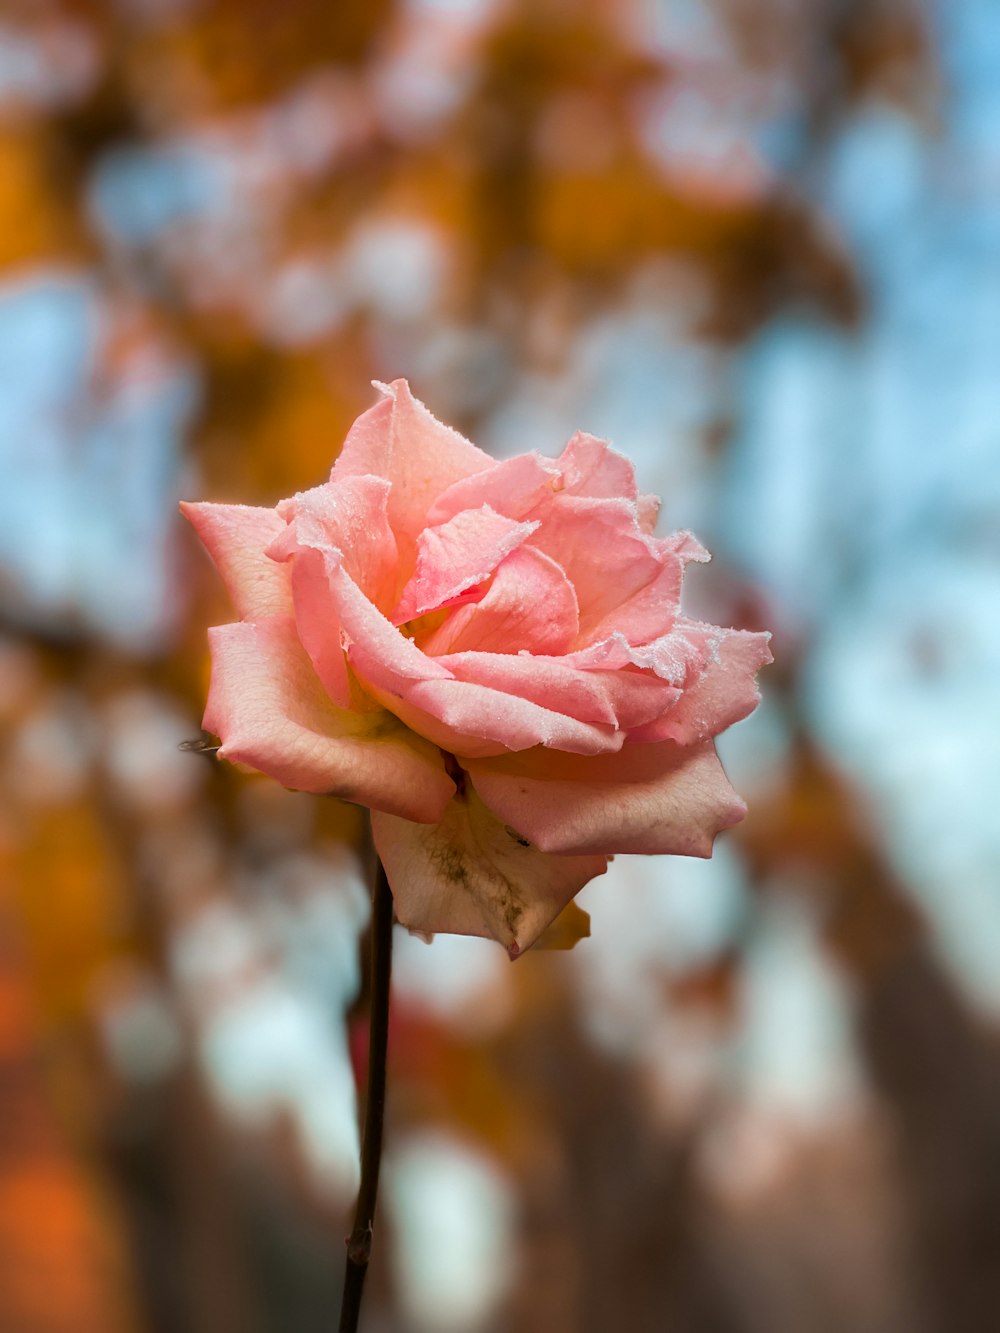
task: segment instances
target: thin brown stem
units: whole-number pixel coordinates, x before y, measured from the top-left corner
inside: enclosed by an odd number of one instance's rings
[[[370,941],[370,1005],[367,1085],[361,1158],[361,1177],[353,1228],[347,1242],[347,1262],[339,1328],[339,1333],[357,1333],[363,1289],[371,1252],[383,1136],[392,944],[393,900],[383,866],[379,861],[375,881]]]

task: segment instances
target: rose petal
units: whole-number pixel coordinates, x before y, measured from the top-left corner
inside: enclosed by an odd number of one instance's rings
[[[685,622],[677,626],[674,637],[683,639],[701,658],[701,673],[685,687],[677,703],[660,718],[633,731],[629,739],[636,742],[674,741],[687,746],[718,734],[753,711],[761,697],[755,678],[757,671],[773,659],[769,647],[770,634],[725,629],[695,622]]]
[[[715,648],[726,635],[736,632],[691,621],[678,615],[667,633],[645,643],[633,644],[622,634],[616,631],[565,656],[563,660],[577,668],[591,670],[616,670],[630,665],[656,674],[662,679],[680,687],[692,686],[703,672]]]
[[[439,820],[454,790],[439,750],[406,731],[390,714],[360,716],[337,708],[329,701],[298,641],[294,620],[285,616],[220,626],[209,631],[212,656],[212,675],[204,722],[205,728],[220,737],[222,757],[257,768],[290,787],[316,793],[325,793],[409,819],[432,822]]]
[[[530,545],[553,558],[565,572],[576,592],[580,609],[580,642],[587,643],[600,626],[613,619],[627,600],[651,583],[666,565],[677,571],[677,553],[639,530],[634,507],[627,501],[558,495],[540,528],[530,539]],[[669,624],[674,607],[665,610],[660,630]]]
[[[353,686],[345,655],[342,627],[332,603],[324,553],[314,549],[302,549],[292,559],[292,584],[295,619],[298,637],[328,695],[340,708],[370,711],[376,706],[370,698],[366,706],[364,692]]]
[[[379,679],[402,686],[408,681],[450,677],[448,670],[426,655],[371,603],[352,580],[335,552],[327,552],[323,556],[331,607],[347,638],[349,652],[355,647],[379,663]]]
[[[655,745],[629,745],[616,754],[574,760],[547,750],[503,758],[471,760],[466,766],[480,796],[495,814],[542,850],[560,854],[668,853],[710,857],[715,834],[743,818],[746,808],[728,782],[711,743],[686,748],[667,742]]]
[[[395,539],[386,519],[389,484],[375,477],[349,477],[298,495],[278,506],[287,526],[267,550],[271,559],[290,563],[294,610],[300,638],[327,692],[339,706],[367,711],[372,705],[351,681],[345,658],[340,612],[331,593],[328,566],[343,571],[357,591],[357,601],[382,622],[376,603],[394,599],[397,555]]]
[[[531,847],[491,815],[470,784],[450,802],[440,823],[430,826],[378,813],[372,815],[373,840],[386,870],[400,921],[412,930],[430,934],[442,931],[497,939],[514,959],[531,945],[585,884],[607,869],[606,856],[548,856]]]
[[[302,547],[338,552],[345,569],[356,584],[376,606],[386,609],[396,600],[398,573],[398,555],[395,538],[388,521],[389,483],[378,477],[358,476],[316,487],[279,504],[278,511],[289,526],[268,551],[274,559],[284,559]]]
[[[493,689],[455,679],[445,664],[428,656],[394,626],[365,598],[346,572],[336,553],[324,553],[325,571],[330,593],[331,623],[339,623],[345,637],[347,657],[359,681],[370,695],[421,735],[455,754],[493,754],[545,744],[574,753],[595,754],[619,748],[623,738],[613,726],[585,723]],[[320,598],[313,613],[321,619],[324,602]]]
[[[586,671],[569,666],[564,658],[485,652],[467,652],[443,656],[437,659],[456,679],[478,683],[512,696],[532,701],[546,708],[582,722],[601,723],[616,728],[630,729],[643,726],[660,717],[679,697],[679,689],[651,674],[628,669],[612,672]]]
[[[463,511],[441,525],[423,530],[418,537],[415,572],[403,591],[399,603],[391,615],[392,622],[398,625],[431,611],[453,604],[459,597],[490,577],[502,560],[516,550],[538,527],[538,523],[521,523],[498,514],[486,504],[479,509]]]
[[[598,642],[612,634],[621,634],[630,644],[641,645],[662,636],[671,626],[678,612],[684,568],[691,561],[705,562],[711,557],[689,532],[677,532],[664,539],[655,539],[649,542],[661,564],[657,573],[644,585],[622,600],[612,611],[591,625],[586,635],[580,635],[581,646]]]
[[[598,498],[624,498],[634,503],[639,529],[650,534],[655,526],[661,503],[656,495],[638,495],[634,470],[631,460],[619,454],[603,439],[578,431],[569,441],[557,463],[561,470],[564,490],[569,494]]]
[[[521,520],[538,507],[541,501],[552,498],[559,474],[556,464],[534,453],[509,458],[452,485],[435,501],[427,516],[428,524],[440,524],[464,510],[478,508],[485,504],[509,518]]]
[[[557,655],[566,651],[577,638],[579,614],[575,592],[562,570],[551,558],[530,547],[522,547],[510,554],[498,567],[487,593],[476,603],[457,608],[441,626],[419,641],[424,651],[433,656],[470,650],[500,653],[514,653],[524,650],[540,654]]]
[[[284,529],[284,522],[275,510],[241,505],[181,502],[180,510],[192,524],[220,572],[237,614],[245,620],[290,612],[292,603],[288,571],[283,569],[265,556],[265,549]]]
[[[636,484],[634,467],[631,461],[611,448],[608,442],[583,431],[577,431],[571,438],[557,461],[566,493],[597,498],[617,498],[635,501],[638,493]]]
[[[658,496],[651,494],[642,494],[637,497],[636,504],[639,529],[645,533],[652,534],[655,528],[661,507],[661,501]]]
[[[571,753],[592,755],[620,749],[626,734],[609,725],[584,722],[532,702],[476,683],[442,678],[416,680],[394,676],[377,657],[370,656],[355,644],[348,649],[348,658],[357,675],[376,700],[397,715],[411,729],[457,756],[484,756],[528,749],[538,745],[549,746]]]
[[[399,379],[388,385],[375,382],[384,399],[359,417],[349,432],[331,475],[332,482],[354,475],[373,475],[391,482],[388,517],[399,544],[404,570],[412,563],[417,537],[426,525],[427,514],[435,500],[455,482],[494,465],[492,459],[454,430],[439,422],[420,401],[414,398],[405,379]]]

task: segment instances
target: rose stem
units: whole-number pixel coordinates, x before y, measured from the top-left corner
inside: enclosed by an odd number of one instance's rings
[[[357,1333],[363,1288],[370,1259],[383,1134],[392,946],[393,900],[384,868],[379,860],[374,888],[370,941],[370,985],[369,1048],[360,1183],[352,1232],[347,1241],[347,1260],[339,1329],[339,1333]]]

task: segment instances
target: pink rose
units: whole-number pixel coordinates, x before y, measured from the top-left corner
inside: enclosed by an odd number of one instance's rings
[[[652,536],[659,501],[637,493],[632,465],[597,438],[577,432],[556,461],[528,453],[499,463],[434,418],[399,379],[353,425],[328,482],[267,509],[211,503],[183,506],[222,574],[240,619],[210,630],[212,677],[203,725],[221,739],[220,755],[268,773],[288,787],[335,796],[370,807],[375,844],[387,871],[399,919],[413,930],[493,936],[517,957],[617,852],[710,856],[714,836],[746,813],[717,759],[713,737],[755,708],[755,671],[770,659],[766,635],[719,628],[683,617],[678,606],[684,565],[709,558],[690,533]]]

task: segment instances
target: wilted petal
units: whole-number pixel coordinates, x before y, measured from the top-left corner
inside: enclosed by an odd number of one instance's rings
[[[220,756],[259,769],[291,788],[329,794],[412,820],[437,821],[455,790],[438,749],[407,732],[390,713],[360,715],[337,708],[327,697],[298,641],[295,624],[291,617],[276,617],[257,622],[222,625],[209,631],[213,672],[203,726],[221,739]]]
[[[237,614],[245,620],[290,612],[292,604],[288,572],[265,556],[266,547],[284,530],[285,524],[276,510],[240,505],[181,502],[180,510],[192,524],[220,572]]]
[[[431,934],[441,931],[494,938],[515,958],[530,946],[587,882],[606,870],[607,856],[550,856],[539,852],[494,817],[469,784],[449,804],[440,823],[430,826],[373,812],[372,835],[393,892],[398,918],[411,930]]]
[[[668,853],[709,857],[715,834],[743,818],[746,806],[730,786],[711,742],[687,748],[668,743],[629,746],[614,754],[575,759],[549,751],[499,758],[470,760],[467,769],[482,799],[496,815],[544,851],[561,854]]]
[[[591,937],[591,919],[589,914],[574,902],[570,902],[540,935],[532,946],[535,950],[564,951],[574,948],[579,941]]]

